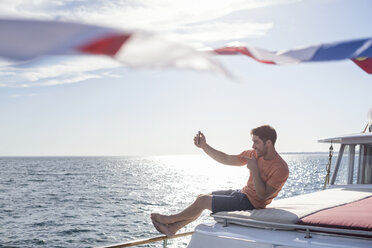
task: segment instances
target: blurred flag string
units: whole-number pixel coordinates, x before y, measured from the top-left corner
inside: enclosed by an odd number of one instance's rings
[[[154,34],[140,31],[128,31],[99,26],[76,23],[66,22],[31,20],[21,19],[23,20],[0,19],[0,58],[10,61],[28,61],[42,56],[55,55],[77,55],[81,54],[100,55],[106,55],[132,68],[141,68],[164,69],[168,68],[189,69],[199,71],[205,71],[232,77],[230,73],[215,59],[213,55],[245,55],[259,62],[268,64],[279,65],[294,64],[306,62],[320,62],[350,59],[368,73],[372,74],[372,38],[361,39],[324,44],[297,49],[293,49],[282,52],[273,52],[263,49],[247,46],[227,46],[207,52],[198,50],[181,44],[163,39]]]
[[[372,38],[363,38],[365,39],[360,39],[315,45],[302,48],[288,50],[286,51],[273,52],[259,48],[238,45],[223,47],[224,48],[215,49],[214,52],[221,55],[245,55],[261,63],[276,65],[282,65],[295,64],[309,62],[319,62],[336,61],[350,59],[367,73],[372,74]]]

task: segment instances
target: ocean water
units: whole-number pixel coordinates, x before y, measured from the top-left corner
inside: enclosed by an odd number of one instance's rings
[[[0,247],[97,247],[161,235],[154,228],[149,217],[153,211],[167,214],[176,213],[192,203],[197,195],[221,189],[241,189],[247,180],[250,173],[245,166],[239,167],[221,165],[204,155],[184,156],[138,157],[32,157],[0,158]],[[305,193],[321,190],[324,181],[328,159],[328,154],[281,154],[290,167],[290,177],[278,197],[283,198]],[[214,221],[206,210],[197,221],[179,231],[192,231],[198,223]],[[186,237],[168,241],[168,247],[186,247],[190,237]],[[140,246],[143,247],[162,247],[162,242]]]

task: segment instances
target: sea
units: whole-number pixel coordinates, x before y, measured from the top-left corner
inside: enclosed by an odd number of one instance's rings
[[[194,201],[199,194],[225,189],[240,189],[246,184],[250,171],[244,166],[239,167],[222,165],[205,155],[173,155],[171,156],[134,157],[127,156],[121,157],[0,157],[0,247],[101,247],[141,239],[160,236],[151,223],[150,214],[154,212],[165,214],[173,214],[182,210]],[[290,170],[290,175],[278,198],[283,198],[321,190],[325,181],[328,153],[289,153],[280,155],[286,160]],[[199,223],[214,222],[207,209],[197,221],[180,230],[180,232],[192,231]],[[167,247],[186,247],[191,236],[168,240]],[[163,241],[144,245],[138,247],[163,247]]]

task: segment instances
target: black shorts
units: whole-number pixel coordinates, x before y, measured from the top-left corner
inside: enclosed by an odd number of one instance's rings
[[[233,211],[250,210],[254,209],[254,207],[249,200],[245,194],[240,191],[242,190],[222,190],[220,191],[216,191],[212,192],[212,212],[214,213],[222,211]]]

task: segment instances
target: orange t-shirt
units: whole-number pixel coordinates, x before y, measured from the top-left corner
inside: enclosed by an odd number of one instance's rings
[[[264,208],[276,197],[288,178],[289,170],[286,162],[278,155],[274,159],[270,160],[264,160],[263,156],[257,157],[255,150],[249,150],[247,151],[243,151],[239,156],[239,157],[243,165],[248,162],[242,156],[249,157],[254,156],[257,160],[258,169],[261,177],[264,182],[277,190],[269,199],[263,200],[260,198],[258,196],[255,189],[252,175],[250,174],[247,185],[243,187],[242,192],[247,195],[249,200],[256,209]]]

